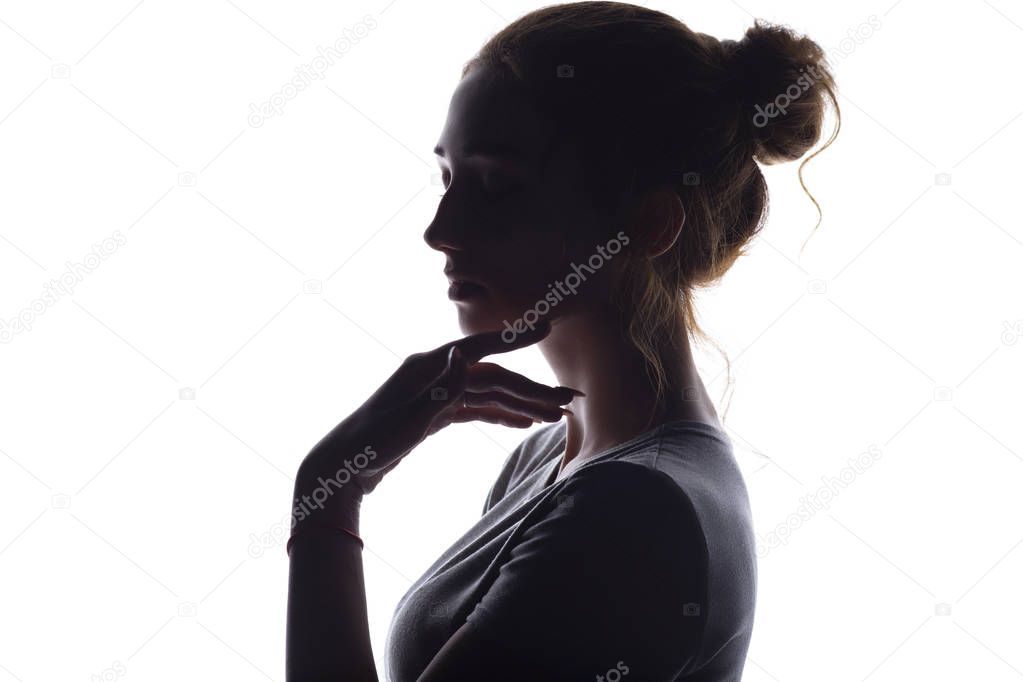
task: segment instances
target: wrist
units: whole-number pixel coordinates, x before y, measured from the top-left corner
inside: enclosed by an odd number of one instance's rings
[[[359,534],[359,520],[361,503],[364,495],[355,478],[331,477],[306,467],[304,462],[297,473],[292,501],[293,533],[301,529],[306,522],[323,523],[339,525]]]

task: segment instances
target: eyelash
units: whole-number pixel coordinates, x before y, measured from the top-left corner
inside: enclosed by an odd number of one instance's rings
[[[516,193],[522,188],[518,186],[514,186],[510,189],[506,189],[499,193],[497,197],[490,196],[493,201],[498,201]],[[437,195],[438,197],[443,198],[447,193],[446,191]]]

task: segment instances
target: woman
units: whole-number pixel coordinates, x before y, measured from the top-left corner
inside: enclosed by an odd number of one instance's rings
[[[693,291],[720,278],[764,223],[767,189],[758,164],[799,159],[819,140],[827,103],[835,104],[832,78],[817,44],[786,29],[757,22],[740,41],[719,41],[657,11],[615,2],[583,2],[548,7],[524,16],[490,39],[464,70],[436,150],[446,190],[424,240],[443,254],[464,338],[409,357],[385,384],[313,448],[298,469],[290,556],[287,656],[288,680],[378,680],[369,641],[358,525],[360,499],[425,438],[451,423],[479,420],[523,428],[548,421],[513,450],[487,498],[483,516],[409,589],[396,611],[388,638],[387,675],[393,682],[483,680],[739,680],[750,639],[756,590],[755,552],[747,493],[728,440],[693,362],[688,336],[702,333],[694,318]],[[544,386],[481,358],[537,343],[562,386]]]

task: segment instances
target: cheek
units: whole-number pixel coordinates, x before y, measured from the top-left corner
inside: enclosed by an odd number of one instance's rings
[[[563,276],[569,260],[568,254],[563,255],[561,238],[556,235],[542,235],[536,234],[512,240],[502,240],[493,244],[492,258],[493,268],[491,275],[493,283],[507,297],[519,301],[524,297],[535,296],[546,291],[548,285],[558,278]]]
[[[529,305],[547,295],[549,286],[569,275],[574,254],[580,251],[579,241],[586,232],[592,219],[578,203],[567,198],[565,192],[552,186],[530,195],[528,199],[522,202],[495,207],[485,248],[490,280],[503,303],[509,306]]]

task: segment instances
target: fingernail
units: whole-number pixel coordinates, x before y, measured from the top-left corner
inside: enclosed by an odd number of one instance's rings
[[[580,391],[576,389],[565,386],[558,386],[559,390],[565,390],[569,391],[575,395],[585,397],[586,395],[585,393]]]
[[[561,408],[563,414],[566,414],[574,416],[574,412],[573,412],[567,408]]]

